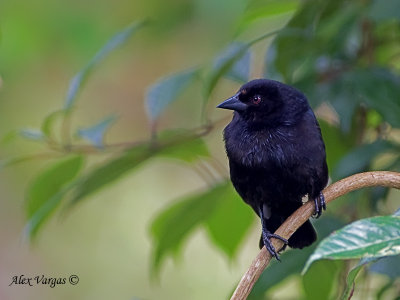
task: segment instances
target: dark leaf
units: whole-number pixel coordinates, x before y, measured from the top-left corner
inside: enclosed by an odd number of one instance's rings
[[[356,91],[360,96],[360,100],[381,114],[384,120],[396,127],[400,127],[400,103],[399,99],[400,91],[400,77],[396,75],[388,70],[381,68],[368,68],[364,69],[356,70],[352,77],[358,80],[354,81],[357,89]]]
[[[227,185],[224,196],[222,195],[206,223],[209,235],[216,245],[220,248],[231,258],[233,258],[250,227],[254,223],[255,215],[250,207],[243,202],[231,184]]]
[[[337,164],[344,155],[352,148],[354,141],[351,136],[344,133],[336,126],[329,124],[323,120],[319,120],[322,135],[325,143],[327,155],[327,160],[329,171],[335,168]]]
[[[387,141],[383,140],[378,140],[370,144],[366,144],[358,147],[353,150],[341,159],[332,173],[332,178],[337,179],[344,178],[350,175],[361,172],[366,171],[368,167],[372,162],[379,154],[386,153],[392,151],[396,149],[395,145]]]
[[[282,77],[284,81],[290,84],[295,82],[303,76],[315,71],[313,64],[317,62],[319,56],[339,56],[342,52],[346,52],[346,41],[352,38],[353,30],[356,26],[356,16],[360,14],[360,9],[358,3],[348,3],[342,0],[336,1],[303,1],[293,17],[282,32],[278,34],[272,45],[273,55],[266,55],[267,76],[270,75],[270,69],[274,74],[278,73]]]

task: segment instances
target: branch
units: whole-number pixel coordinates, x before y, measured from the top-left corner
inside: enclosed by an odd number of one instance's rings
[[[380,186],[395,188],[400,190],[400,173],[385,171],[374,171],[372,172],[359,173],[341,180],[329,186],[323,190],[326,202],[328,203],[341,196],[355,190],[367,187]],[[255,283],[258,279],[271,260],[271,256],[264,246],[243,276],[230,300],[242,300],[247,299]],[[314,205],[313,201],[309,201],[301,207],[290,216],[278,229],[275,233],[287,239],[305,222],[311,217],[314,212]],[[275,249],[279,249],[283,246],[283,242],[277,239],[273,239],[272,243]]]

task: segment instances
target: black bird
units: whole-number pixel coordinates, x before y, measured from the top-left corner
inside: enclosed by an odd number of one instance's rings
[[[218,105],[218,108],[234,110],[233,118],[224,131],[224,137],[227,155],[229,160],[231,180],[236,190],[245,202],[250,205],[261,219],[262,227],[262,235],[260,241],[260,249],[264,244],[271,255],[279,260],[278,252],[273,246],[270,239],[276,238],[293,248],[302,248],[311,244],[316,240],[316,233],[309,220],[305,223],[287,240],[274,233],[279,226],[297,209],[303,204],[302,199],[306,194],[315,204],[315,212],[314,216],[318,218],[326,208],[324,196],[321,192],[328,182],[328,170],[326,162],[325,146],[321,136],[320,127],[306,98],[301,92],[290,86],[273,80],[263,79],[257,79],[244,84],[235,95]]]

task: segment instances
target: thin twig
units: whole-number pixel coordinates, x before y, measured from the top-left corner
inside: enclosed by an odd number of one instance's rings
[[[400,173],[385,171],[375,171],[356,174],[348,177],[328,186],[323,192],[326,202],[328,203],[341,196],[355,190],[367,187],[380,186],[395,188],[400,190]],[[242,300],[247,299],[255,283],[258,279],[271,260],[271,256],[264,246],[243,276],[230,300]],[[314,205],[312,201],[309,201],[301,207],[290,216],[278,229],[275,233],[287,239],[305,222],[309,219],[314,212]],[[275,249],[279,249],[283,246],[283,242],[277,239],[273,239],[272,243]]]

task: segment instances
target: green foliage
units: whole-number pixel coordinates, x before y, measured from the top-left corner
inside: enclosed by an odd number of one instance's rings
[[[210,216],[206,221],[205,225],[212,241],[231,259],[234,258],[242,241],[249,230],[254,221],[254,214],[241,199],[230,183],[226,187],[225,195],[219,198]]]
[[[354,291],[355,284],[355,280],[357,276],[364,266],[372,260],[370,259],[362,259],[358,264],[351,269],[347,276],[346,281],[346,288],[342,295],[341,299],[345,300],[351,298],[351,296]]]
[[[206,225],[211,237],[221,249],[231,256],[233,255],[244,235],[246,233],[253,218],[252,215],[247,215],[247,220],[230,220],[220,219],[221,210],[224,209],[224,213],[235,212],[236,208],[231,208],[223,206],[224,204],[233,203],[232,198],[237,198],[230,182],[223,182],[207,190],[188,197],[178,201],[159,214],[153,222],[151,229],[155,245],[154,252],[153,269],[157,271],[166,255],[169,254],[176,254],[183,244],[189,233],[201,224]],[[228,231],[222,231],[218,226],[223,222],[223,226],[232,225],[231,229],[238,229],[235,236]],[[228,223],[230,221],[238,223],[236,224]],[[236,201],[235,206],[240,202]]]
[[[386,256],[397,255],[400,253],[400,217],[396,216],[378,216],[357,221],[352,223],[337,231],[321,242],[316,250],[309,258],[303,270],[303,275],[313,262],[322,259],[342,259],[365,258],[378,258]]]
[[[220,123],[209,115],[202,115],[202,124],[196,129],[190,123],[186,130],[155,130],[155,125],[160,117],[182,94],[192,84],[200,85],[201,95],[194,95],[190,101],[203,101],[203,111],[198,114],[207,114],[205,107],[228,78],[239,84],[250,79],[253,65],[263,63],[265,77],[280,80],[297,87],[305,94],[317,112],[326,146],[329,169],[334,181],[355,173],[377,169],[400,170],[400,146],[398,142],[398,131],[400,127],[400,52],[399,1],[382,1],[309,0],[305,1],[251,0],[236,23],[237,37],[207,62],[171,75],[164,76],[148,87],[144,102],[152,130],[147,140],[131,141],[117,145],[111,145],[104,142],[105,133],[115,121],[115,117],[107,117],[95,125],[79,130],[77,135],[71,134],[73,116],[78,95],[95,68],[109,55],[143,27],[147,22],[135,22],[111,38],[71,80],[63,108],[44,117],[40,130],[31,129],[19,131],[23,138],[41,143],[49,152],[2,159],[0,168],[39,158],[69,158],[53,162],[52,167],[36,175],[28,189],[26,204],[28,236],[34,237],[46,221],[66,198],[70,204],[75,204],[131,173],[153,158],[164,158],[191,167],[202,160],[213,161],[213,153],[209,149],[207,135],[214,129],[221,130]],[[282,254],[282,263],[272,263],[255,286],[249,299],[259,299],[287,278],[299,276],[302,268],[306,262],[305,270],[317,260],[302,279],[304,297],[308,299],[331,298],[335,287],[345,280],[339,277],[345,263],[322,260],[329,259],[372,258],[367,260],[363,259],[347,273],[346,286],[340,287],[344,299],[351,297],[357,275],[364,267],[365,273],[378,272],[394,280],[399,277],[399,216],[380,216],[388,213],[384,202],[388,194],[387,189],[371,189],[351,195],[352,202],[362,203],[358,207],[353,203],[337,204],[324,219],[330,222],[316,222],[320,239],[339,227],[343,216],[354,222],[323,240],[313,253],[314,246],[301,250],[292,250]],[[254,214],[241,200],[227,180],[226,174],[217,167],[209,172],[214,183],[201,191],[167,205],[154,220],[151,229],[153,240],[153,271],[159,271],[167,256],[180,251],[197,227],[203,226],[212,242],[230,259],[234,259],[246,234],[254,220]],[[290,14],[294,16],[280,29],[273,31],[257,26],[258,21],[269,21]],[[264,62],[252,62],[253,46],[262,42],[268,47]],[[112,155],[83,171],[83,162],[93,153],[105,155],[111,151]],[[171,22],[177,26],[182,23],[171,20],[159,20],[158,26]],[[2,140],[1,145],[16,136],[15,132]],[[253,27],[260,36],[250,39]],[[84,138],[90,144],[80,145],[79,138]],[[389,287],[383,286],[378,294],[382,295]],[[182,20],[188,16],[180,10],[179,15]],[[266,38],[275,37],[271,44],[266,43]],[[328,113],[320,113],[323,107],[327,107]]]
[[[176,137],[163,140],[158,144],[151,142],[146,143],[135,146],[125,151],[125,152],[94,169],[86,175],[81,178],[78,182],[71,200],[72,205],[76,203],[87,196],[118,179],[152,157],[159,154],[163,156],[173,157],[177,159],[181,159],[185,161],[193,161],[199,157],[206,156],[205,147],[202,140],[198,139],[193,139],[193,137],[184,135],[177,139]]]
[[[370,144],[364,144],[354,148],[341,158],[341,159],[337,164],[332,175],[337,180],[351,175],[355,173],[362,172],[369,169],[375,157],[383,153],[387,153],[392,151],[396,153],[400,150],[399,146],[393,144],[385,140],[378,140]]]
[[[82,156],[74,156],[65,160],[58,162],[38,175],[29,187],[26,196],[26,213],[28,220],[26,228],[27,233],[31,238],[35,235],[43,223],[51,214],[59,204],[61,200],[69,188],[68,184],[77,176],[83,165],[84,160]]]
[[[44,119],[41,126],[41,131],[45,137],[46,136],[48,138],[54,139],[54,131],[53,133],[54,124],[56,121],[62,117],[65,117],[66,113],[66,111],[64,110],[58,110],[54,112],[53,112],[50,114],[45,118]]]
[[[302,281],[305,294],[307,300],[329,299],[334,286],[335,286],[335,279],[337,278],[337,274],[341,266],[332,261],[327,262],[316,262],[303,277]]]
[[[299,2],[294,0],[252,0],[248,1],[248,5],[246,10],[239,24],[239,31],[242,31],[258,20],[267,18],[276,17],[283,14],[288,14],[293,12],[298,6]]]

